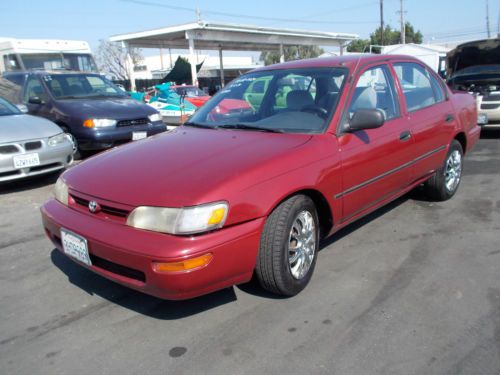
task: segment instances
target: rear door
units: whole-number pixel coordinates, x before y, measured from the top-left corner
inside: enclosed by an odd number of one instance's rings
[[[410,125],[415,144],[416,155],[414,169],[417,179],[433,172],[442,165],[453,130],[456,125],[454,110],[450,101],[446,100],[446,96],[439,78],[438,78],[425,67],[417,62],[397,62],[393,65],[404,99],[404,111]]]
[[[408,122],[402,115],[400,105],[391,70],[387,64],[366,67],[357,78],[355,86],[351,91],[348,107],[348,114],[349,118],[358,109],[381,109],[385,114],[385,123],[381,128],[364,130],[340,135],[339,142],[342,160],[342,174],[343,190],[335,198],[343,200],[343,222],[348,221],[362,214],[367,210],[388,198],[410,184],[413,177],[411,162],[415,154],[413,140]]]

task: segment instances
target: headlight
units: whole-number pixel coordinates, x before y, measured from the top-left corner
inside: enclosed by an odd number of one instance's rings
[[[162,119],[162,115],[161,117],[160,113],[155,113],[153,114],[148,116],[148,117],[151,122],[155,122],[163,120]]]
[[[68,199],[69,195],[68,192],[68,188],[66,184],[63,179],[59,177],[55,185],[54,191],[55,199],[65,205],[68,205]]]
[[[113,119],[88,119],[83,122],[83,126],[89,128],[96,128],[111,127],[116,125],[117,121]]]
[[[48,145],[51,146],[55,146],[57,145],[68,141],[66,134],[62,133],[59,134],[54,136],[53,136],[48,139]]]
[[[180,208],[168,208],[143,206],[135,208],[127,219],[127,225],[137,228],[142,229],[179,235],[199,233],[219,228],[223,226],[228,214],[228,204],[225,202],[217,202],[208,204],[190,207]]]

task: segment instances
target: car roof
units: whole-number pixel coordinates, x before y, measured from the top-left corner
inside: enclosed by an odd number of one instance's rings
[[[329,57],[322,57],[309,59],[297,60],[261,67],[251,71],[254,72],[278,69],[303,68],[320,67],[327,67],[344,66],[352,70],[355,67],[359,65],[364,65],[378,62],[393,61],[406,60],[419,62],[421,61],[409,55],[392,55],[370,54],[350,54],[348,55]]]
[[[100,75],[99,73],[93,72],[85,72],[73,70],[22,70],[18,71],[12,71],[6,72],[3,74],[4,76],[13,75],[22,75],[24,74],[43,75],[49,74],[54,75],[75,74],[81,74]]]

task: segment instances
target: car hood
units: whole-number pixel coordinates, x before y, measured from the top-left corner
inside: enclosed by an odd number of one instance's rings
[[[61,129],[57,125],[50,121],[43,118],[24,114],[18,114],[20,115],[0,116],[0,143],[6,143],[22,141],[35,139],[46,138],[61,133]]]
[[[114,149],[92,158],[67,171],[64,175],[70,189],[99,198],[133,206],[142,205],[176,207],[188,206],[226,198],[227,189],[239,191],[259,182],[258,180],[273,177],[253,172],[259,167],[283,156],[311,139],[311,135],[299,134],[267,133],[254,131],[201,129],[188,127],[181,127],[173,131]]]
[[[143,118],[155,113],[157,113],[157,111],[151,107],[138,101],[126,97],[126,98],[75,99],[58,100],[57,105],[59,109],[66,113],[72,114],[75,116],[85,118],[110,118],[120,120],[126,119]]]

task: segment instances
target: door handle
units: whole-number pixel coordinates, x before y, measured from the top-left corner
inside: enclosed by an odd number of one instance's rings
[[[451,114],[447,114],[445,117],[445,121],[448,122],[452,122],[454,120],[454,116]]]
[[[405,131],[401,133],[399,137],[400,141],[404,142],[409,140],[411,138],[411,134],[410,131]]]

